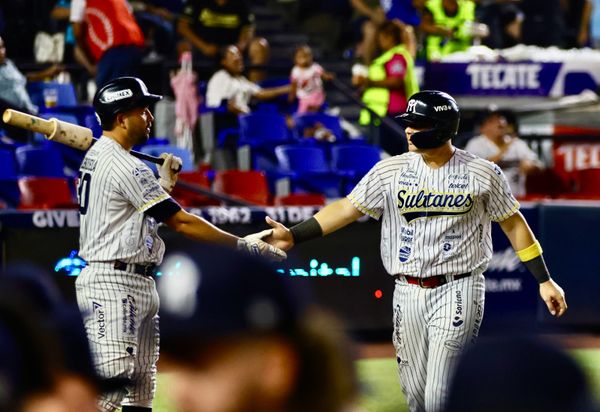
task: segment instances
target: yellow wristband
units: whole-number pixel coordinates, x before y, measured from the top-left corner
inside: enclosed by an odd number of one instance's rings
[[[525,262],[529,261],[541,255],[542,255],[543,251],[537,239],[533,244],[526,248],[515,252],[519,258],[521,262]]]

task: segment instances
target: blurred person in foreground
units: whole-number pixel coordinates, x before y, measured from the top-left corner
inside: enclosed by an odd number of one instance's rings
[[[317,308],[311,307],[301,286],[264,261],[215,246],[184,248],[166,256],[161,268],[162,274],[157,286],[161,302],[161,317],[163,366],[172,373],[171,391],[180,412],[190,412],[297,411],[326,412],[347,411],[357,398],[357,381],[350,352],[351,347],[337,321]]]
[[[515,135],[516,131],[511,129],[506,113],[496,111],[490,111],[485,116],[480,126],[480,135],[470,139],[466,145],[465,150],[497,164],[503,171],[509,183],[514,196],[521,197],[526,194],[525,183],[528,175],[541,169],[542,164],[537,155],[526,143]]]
[[[4,410],[6,402],[2,395],[10,396],[11,411],[39,412],[97,412],[96,398],[102,391],[111,391],[126,385],[126,380],[104,380],[96,374],[82,318],[76,305],[67,303],[62,297],[46,271],[29,264],[12,264],[0,275],[0,339],[2,350],[0,357],[0,374],[5,389],[0,398],[0,410]]]
[[[506,411],[517,412],[542,411],[547,412],[595,412],[599,410],[593,399],[589,384],[583,370],[570,355],[558,347],[534,337],[506,337],[487,341],[481,341],[464,352],[456,368],[451,384],[448,402],[445,412],[502,412]]]

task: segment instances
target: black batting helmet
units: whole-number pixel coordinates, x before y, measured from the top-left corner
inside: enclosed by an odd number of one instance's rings
[[[145,84],[141,79],[134,77],[119,77],[109,82],[96,92],[93,101],[93,106],[101,124],[103,130],[111,130],[115,118],[118,113],[140,107],[145,107],[162,99],[162,96],[149,93]]]
[[[410,98],[407,104],[406,112],[396,117],[403,126],[426,130],[412,134],[411,141],[417,148],[424,149],[437,148],[456,135],[458,129],[460,117],[460,112],[456,101],[448,94],[440,91],[432,90],[426,90],[414,94]]]

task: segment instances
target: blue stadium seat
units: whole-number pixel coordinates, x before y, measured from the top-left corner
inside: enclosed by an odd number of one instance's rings
[[[42,146],[37,146],[27,145],[16,148],[15,152],[18,168],[18,175],[23,176],[36,176],[59,177],[65,177],[64,169],[65,165],[60,151],[54,147],[46,145]]]
[[[20,194],[17,177],[17,167],[13,152],[9,150],[0,150],[0,201],[4,203],[8,206],[14,208],[18,206],[20,198]]]
[[[331,146],[332,164],[332,168],[339,176],[343,178],[343,195],[349,193],[360,180],[381,158],[381,149],[377,146],[362,144],[335,144]]]
[[[45,108],[46,104],[44,94],[44,90],[55,90],[57,94],[56,106],[77,106],[78,104],[77,97],[75,91],[74,85],[71,83],[45,82],[31,82],[27,84],[27,90],[33,103],[34,104],[41,108]]]
[[[17,166],[13,152],[9,150],[0,149],[0,179],[12,179],[17,177]]]
[[[381,158],[381,149],[377,146],[362,144],[336,144],[331,147],[332,161],[332,169],[337,172],[353,178],[360,178],[372,168]]]
[[[297,139],[304,139],[305,129],[313,127],[318,123],[322,124],[322,126],[330,130],[335,136],[338,142],[345,139],[344,131],[341,126],[340,117],[320,112],[313,113],[307,113],[294,116],[295,125],[293,130],[294,134]]]
[[[158,157],[163,152],[170,153],[181,158],[183,163],[182,167],[182,171],[192,171],[196,170],[194,162],[193,155],[188,149],[182,148],[172,145],[156,144],[158,145],[145,145],[140,148],[140,152],[148,154],[154,156]],[[145,162],[156,174],[157,172],[156,164],[149,162]]]
[[[280,175],[274,177],[279,178],[285,177],[290,179],[291,187],[292,192],[299,192],[320,193],[331,198],[339,197],[341,194],[341,187],[342,179],[332,170],[326,157],[325,150],[319,146],[295,145],[280,145],[275,148],[275,152],[280,168]]]
[[[249,145],[253,147],[265,147],[280,144],[291,143],[291,137],[284,116],[276,112],[268,111],[240,115],[239,119],[240,131],[239,145]]]

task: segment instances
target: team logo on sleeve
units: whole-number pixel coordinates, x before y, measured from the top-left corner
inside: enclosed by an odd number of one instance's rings
[[[421,189],[420,191],[412,192],[404,189],[400,189],[397,195],[397,202],[400,213],[405,217],[408,222],[418,218],[422,218],[442,216],[451,216],[467,214],[472,208],[474,204],[474,194],[462,192],[439,193]]]

